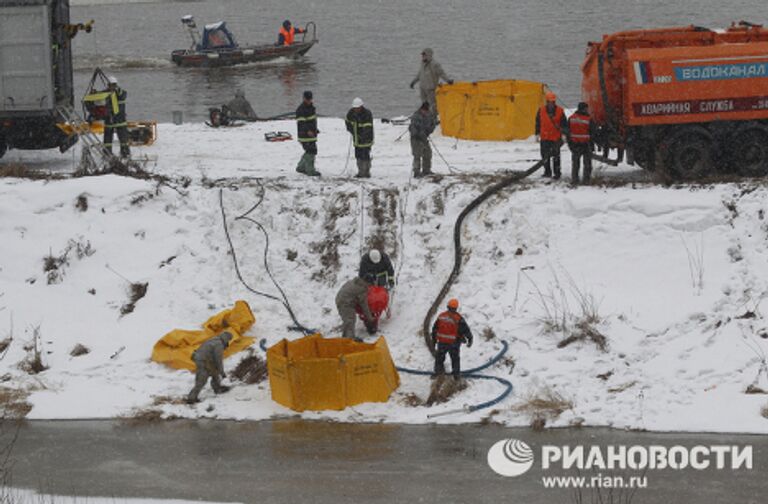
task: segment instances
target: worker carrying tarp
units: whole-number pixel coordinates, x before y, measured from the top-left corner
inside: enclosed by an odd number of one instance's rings
[[[544,104],[545,85],[541,83],[521,80],[494,80],[473,82],[457,82],[452,85],[439,87],[436,94],[442,135],[463,139],[497,141],[508,141],[516,139],[526,139],[534,135],[536,114],[540,106]]]

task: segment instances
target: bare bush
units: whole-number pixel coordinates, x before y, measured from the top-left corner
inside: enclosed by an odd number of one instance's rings
[[[230,374],[231,378],[241,381],[247,384],[255,384],[260,383],[266,379],[268,375],[267,365],[265,360],[252,352],[241,360]]]
[[[557,418],[565,411],[573,408],[573,402],[551,388],[546,386],[539,390],[528,395],[522,402],[511,407],[513,411],[530,415],[532,422],[532,428],[537,419],[549,420],[553,420]],[[539,424],[542,421],[538,420]]]
[[[704,246],[703,233],[701,233],[698,245],[694,239],[690,247],[681,234],[681,240],[685,249],[687,257],[692,288],[693,288],[696,295],[700,295],[703,289],[704,265]]]
[[[76,239],[70,239],[64,249],[57,255],[53,255],[51,250],[47,256],[43,258],[43,271],[46,275],[48,285],[59,283],[63,280],[66,268],[70,266],[69,253],[74,253],[75,257],[79,260],[94,254],[95,250],[89,241],[80,236]]]
[[[527,273],[521,272],[534,286],[543,314],[539,319],[544,334],[561,333],[565,337],[557,344],[559,349],[578,341],[591,341],[596,344],[601,351],[607,351],[608,339],[595,327],[603,321],[599,311],[600,303],[594,295],[579,286],[569,273],[564,270],[565,286],[556,272],[552,270],[553,280],[545,293]]]
[[[138,301],[145,296],[148,288],[148,282],[142,283],[138,282],[129,284],[129,300],[121,307],[120,312],[121,316],[123,316],[133,312]]]
[[[70,352],[70,356],[75,357],[85,355],[89,353],[90,353],[90,349],[87,347],[81,344],[76,344]]]
[[[430,406],[447,402],[454,396],[467,388],[467,381],[462,379],[457,380],[452,377],[448,377],[444,375],[439,375],[432,383],[429,396],[425,404],[426,406]]]
[[[42,346],[40,326],[39,325],[32,328],[32,341],[26,348],[28,353],[26,359],[23,361],[21,366],[23,370],[30,374],[38,374],[48,369],[48,366],[45,365],[42,360]]]

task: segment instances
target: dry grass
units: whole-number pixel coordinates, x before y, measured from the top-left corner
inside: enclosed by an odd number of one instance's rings
[[[533,394],[531,394],[522,402],[513,406],[512,410],[519,413],[524,413],[530,415],[533,423],[537,418],[550,419],[554,419],[558,417],[565,411],[573,408],[573,402],[567,399],[557,392],[548,387],[546,387]]]
[[[75,207],[78,210],[82,212],[86,212],[88,209],[88,200],[86,195],[85,194],[81,194],[76,198]]]
[[[761,408],[761,412],[760,412],[762,417],[768,419],[768,404],[767,404]]]
[[[586,319],[583,319],[576,323],[572,333],[557,344],[557,348],[563,348],[575,342],[590,341],[594,343],[602,352],[607,352],[607,339],[593,324]]]
[[[467,381],[462,379],[456,380],[452,377],[441,375],[436,378],[432,383],[429,397],[425,403],[426,406],[430,406],[447,402],[454,396],[467,388]]]
[[[121,316],[123,316],[133,312],[138,301],[145,296],[148,288],[148,282],[143,283],[138,282],[134,283],[130,283],[129,290],[129,300],[121,307],[120,312]]]
[[[29,393],[21,390],[4,387],[0,387],[0,406],[3,412],[2,415],[4,419],[20,419],[25,417],[31,410],[33,406],[26,401]]]
[[[399,402],[404,405],[408,407],[418,407],[424,405],[424,400],[420,398],[417,394],[411,392],[406,394],[401,398]]]
[[[90,349],[84,345],[77,343],[70,352],[70,356],[75,357],[85,355],[89,353],[90,353]]]
[[[6,164],[0,165],[0,178],[22,178],[34,180],[54,180],[63,178],[62,176],[34,170],[26,165],[19,163],[10,163]]]
[[[485,341],[490,341],[496,339],[496,335],[494,331],[491,327],[486,327],[482,332],[482,336]]]
[[[253,353],[244,357],[230,374],[231,379],[236,379],[247,384],[255,384],[260,383],[266,379],[268,375],[267,365],[265,360]]]
[[[32,328],[32,342],[24,348],[29,352],[27,356],[20,364],[21,369],[30,374],[38,374],[48,369],[48,367],[42,361],[42,346],[40,330],[40,326],[36,326]]]
[[[620,393],[625,391],[633,387],[637,384],[637,383],[636,379],[635,381],[631,381],[621,385],[612,388],[606,389],[610,393]]]

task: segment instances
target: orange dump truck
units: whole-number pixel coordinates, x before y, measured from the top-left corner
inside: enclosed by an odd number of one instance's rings
[[[712,173],[736,173],[749,176],[768,176],[768,29],[742,21],[724,30],[712,30],[693,26],[664,29],[628,31],[604,36],[602,42],[590,42],[583,66],[582,99],[588,103],[597,128],[594,142],[603,152],[596,159],[615,164],[626,154],[627,162],[652,170],[662,171],[676,178],[696,178]],[[616,159],[610,159],[611,149],[618,149]]]

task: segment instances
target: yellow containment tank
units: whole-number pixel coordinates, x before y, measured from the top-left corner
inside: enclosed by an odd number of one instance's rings
[[[295,411],[314,410],[340,410],[363,402],[387,402],[391,393],[399,386],[399,376],[393,362],[385,339],[381,336],[373,345],[342,338],[325,339],[319,333],[296,340],[290,341],[284,339],[267,350],[267,361],[272,400]]]
[[[494,80],[474,82],[457,82],[452,85],[442,85],[436,91],[437,106],[443,135],[463,139],[505,141],[516,139],[525,139],[535,134],[535,118],[537,110],[544,104],[545,87],[544,83],[520,80]]]
[[[176,329],[166,334],[154,345],[151,359],[155,362],[163,364],[176,369],[186,369],[195,372],[196,366],[191,357],[192,353],[206,341],[226,330],[232,334],[233,338],[229,345],[224,351],[225,358],[244,349],[253,344],[255,338],[242,336],[254,323],[255,319],[249,306],[245,301],[240,300],[235,303],[233,308],[222,311],[208,319],[202,326],[203,330],[190,330]]]

